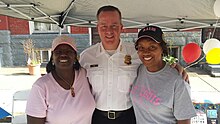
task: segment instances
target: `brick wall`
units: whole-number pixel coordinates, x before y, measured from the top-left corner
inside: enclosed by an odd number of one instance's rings
[[[84,27],[81,27],[71,26],[71,34],[88,34],[89,32],[88,28]]]
[[[20,19],[11,17],[8,17],[9,31],[10,29],[11,35],[18,35],[29,34],[29,24],[27,20]]]
[[[129,29],[124,29],[123,28],[122,33],[138,33],[138,29],[136,28],[131,28]]]
[[[0,30],[9,30],[8,23],[8,17],[3,15],[0,15]]]
[[[19,35],[30,34],[29,28],[29,24],[27,20],[20,19],[6,16],[2,15],[0,15],[0,30],[10,30],[12,36],[13,35]],[[71,26],[71,34],[88,34],[89,32],[88,28],[86,27],[81,27]],[[138,31],[138,29],[134,28],[130,29],[124,29],[123,28],[122,33],[137,33]]]

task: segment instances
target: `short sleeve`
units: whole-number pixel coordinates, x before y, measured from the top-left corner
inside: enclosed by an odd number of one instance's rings
[[[43,88],[38,86],[39,85],[33,85],[29,96],[27,101],[26,110],[26,114],[30,116],[37,117],[41,118],[46,117],[46,113],[47,109],[46,100],[45,101],[46,92]]]
[[[178,78],[175,84],[174,97],[174,115],[177,120],[183,120],[192,118],[192,117],[196,116],[196,113],[193,105],[191,100],[190,93],[191,92],[185,81],[179,78],[179,80]]]

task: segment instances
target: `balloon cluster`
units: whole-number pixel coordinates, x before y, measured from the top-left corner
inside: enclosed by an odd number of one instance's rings
[[[216,0],[213,7],[215,15],[218,17],[220,17],[220,0]]]
[[[207,63],[212,64],[220,64],[220,41],[218,39],[212,38],[207,40],[206,40],[203,46],[203,51],[205,55]],[[200,46],[196,43],[189,43],[183,47],[183,49],[182,53],[184,61],[188,64],[191,64],[198,60],[198,59],[201,55],[201,50]]]
[[[206,58],[206,62],[210,64],[220,64],[220,42],[219,40],[214,38],[209,38],[211,39],[206,40],[203,46],[203,51],[205,55],[202,59],[198,60],[198,62],[204,58],[205,56]],[[201,49],[199,45],[195,43],[190,43],[186,45],[185,45],[182,52],[183,58],[186,63],[189,64],[194,65],[191,63],[194,63],[201,55]],[[219,19],[220,17],[220,0],[216,0],[213,7],[214,11],[214,13]]]
[[[206,41],[203,46],[203,50],[206,56],[206,59],[207,63],[212,64],[220,64],[220,41],[218,39],[212,38],[207,40]]]

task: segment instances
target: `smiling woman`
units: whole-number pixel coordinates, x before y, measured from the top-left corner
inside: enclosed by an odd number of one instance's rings
[[[140,30],[138,34],[138,38],[135,43],[135,47],[137,51],[139,57],[142,62],[138,70],[138,74],[136,79],[133,84],[131,90],[131,99],[133,104],[137,122],[137,124],[150,123],[163,123],[190,124],[190,119],[196,115],[192,101],[191,103],[189,84],[184,81],[178,74],[175,69],[172,68],[167,64],[163,61],[163,56],[167,56],[168,50],[167,52],[166,42],[164,41],[163,34],[161,28],[154,26],[148,26]]]
[[[37,80],[33,85],[27,104],[26,112],[27,116],[27,120],[28,124],[55,124],[53,123],[60,124],[87,124],[91,123],[91,119],[92,115],[95,105],[94,99],[90,91],[90,87],[88,81],[86,77],[86,71],[80,65],[77,59],[77,51],[74,39],[65,35],[61,35],[53,40],[52,47],[52,55],[48,64],[46,68],[48,74],[45,75]]]

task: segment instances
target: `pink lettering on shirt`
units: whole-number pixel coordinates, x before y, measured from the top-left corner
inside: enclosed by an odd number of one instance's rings
[[[147,86],[134,85],[131,91],[131,95],[132,94],[136,97],[133,97],[133,101],[134,99],[136,103],[137,102],[143,105],[143,101],[148,102],[149,102],[154,105],[156,106],[160,105],[161,100],[162,99],[158,97],[155,92],[151,89],[146,87]]]

